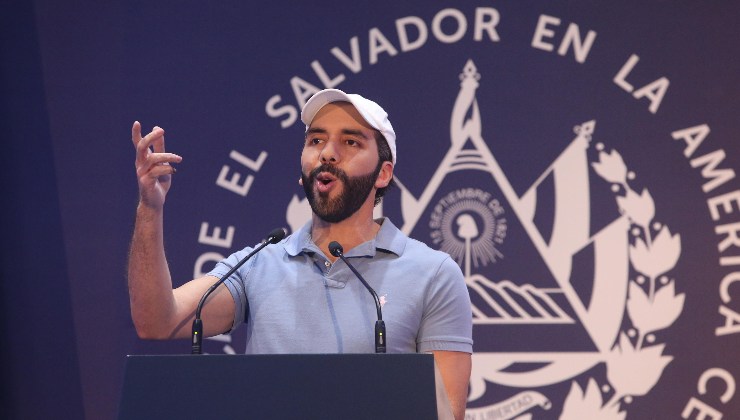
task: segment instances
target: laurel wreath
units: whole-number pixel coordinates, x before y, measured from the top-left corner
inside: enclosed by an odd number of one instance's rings
[[[639,195],[628,182],[635,179],[635,173],[628,170],[620,154],[615,149],[606,154],[604,144],[598,143],[595,148],[599,151],[599,161],[592,163],[592,167],[601,178],[611,184],[620,212],[630,220],[630,237],[629,258],[632,271],[630,275],[626,308],[632,326],[621,332],[610,352],[606,356],[606,373],[608,384],[598,388],[595,378],[590,378],[584,390],[574,380],[564,405],[560,419],[598,418],[603,419],[625,419],[626,411],[620,411],[621,406],[632,402],[633,397],[646,395],[655,385],[662,375],[663,371],[674,357],[663,354],[665,344],[657,344],[655,332],[670,327],[682,312],[685,294],[675,295],[675,280],[666,274],[675,267],[681,252],[680,235],[671,233],[667,226],[655,220],[655,206],[650,192],[644,188]],[[611,398],[604,404],[604,397],[609,394]]]

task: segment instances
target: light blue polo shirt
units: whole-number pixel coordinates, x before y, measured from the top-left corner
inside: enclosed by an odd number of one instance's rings
[[[341,259],[332,264],[310,238],[311,222],[277,244],[268,246],[246,263],[225,282],[236,304],[235,318],[232,329],[243,322],[247,323],[247,354],[317,353],[374,353],[374,326],[377,316],[373,297]],[[348,251],[345,255],[380,297],[389,353],[427,352],[437,350],[458,351],[472,353],[472,316],[469,296],[460,267],[448,256],[404,235],[389,219],[380,219],[381,228],[375,238]],[[220,262],[209,274],[220,278],[253,248],[244,248]]]

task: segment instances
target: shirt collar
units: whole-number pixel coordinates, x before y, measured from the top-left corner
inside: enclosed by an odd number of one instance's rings
[[[406,236],[386,217],[377,220],[381,222],[381,227],[375,238],[360,245],[347,252],[346,257],[357,257],[362,256],[373,257],[377,250],[388,252],[401,256],[405,248],[406,240]],[[284,247],[287,253],[291,256],[296,256],[302,253],[314,253],[321,252],[311,239],[311,220],[302,227],[287,238],[284,242]]]

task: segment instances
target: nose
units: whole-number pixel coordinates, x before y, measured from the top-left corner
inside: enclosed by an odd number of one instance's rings
[[[331,141],[327,141],[322,149],[320,153],[320,159],[322,163],[337,163],[339,160],[339,154],[336,145]]]

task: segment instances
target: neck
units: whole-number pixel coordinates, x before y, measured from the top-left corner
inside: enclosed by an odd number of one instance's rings
[[[348,218],[338,223],[329,223],[321,219],[314,214],[312,220],[311,236],[313,241],[324,253],[332,262],[338,259],[330,254],[328,246],[330,242],[335,241],[339,242],[342,246],[345,253],[358,245],[373,239],[377,234],[380,228],[379,224],[375,223],[372,217],[372,208],[368,210],[363,208]]]

